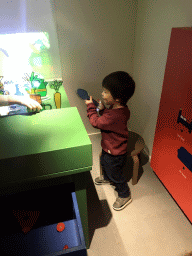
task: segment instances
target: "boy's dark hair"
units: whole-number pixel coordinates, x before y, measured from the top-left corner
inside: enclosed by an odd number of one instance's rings
[[[102,86],[108,90],[109,90],[111,94],[114,99],[119,99],[120,101],[120,105],[125,106],[130,98],[133,96],[135,89],[135,83],[131,76],[127,73],[123,71],[116,71],[118,72],[114,72],[108,75],[103,79]]]

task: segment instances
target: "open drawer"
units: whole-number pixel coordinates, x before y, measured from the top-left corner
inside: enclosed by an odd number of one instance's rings
[[[51,188],[44,188],[1,197],[1,206],[2,212],[1,217],[2,227],[0,230],[0,255],[24,256],[38,256],[77,255],[86,256],[87,254],[81,221],[77,201],[75,192],[68,191],[65,185],[55,186]],[[63,231],[57,229],[59,223],[63,223],[65,227]]]

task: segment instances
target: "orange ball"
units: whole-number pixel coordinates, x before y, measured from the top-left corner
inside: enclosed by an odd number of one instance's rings
[[[58,223],[57,226],[57,230],[58,232],[62,232],[65,228],[65,224],[63,223]]]

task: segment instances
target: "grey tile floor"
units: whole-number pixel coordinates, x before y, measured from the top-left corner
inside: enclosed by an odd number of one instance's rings
[[[130,180],[128,184],[131,190],[133,202],[121,211],[114,211],[112,207],[117,195],[117,193],[111,185],[98,186],[92,183],[99,174],[99,154],[101,151],[101,134],[89,136],[92,143],[93,157],[93,166],[90,178],[90,185],[88,189],[88,204],[89,220],[90,238],[91,242],[90,247],[87,251],[88,256],[153,256],[182,256],[187,252],[192,251],[192,225],[159,180],[151,168],[148,161],[143,167],[143,172],[138,184],[133,186]]]

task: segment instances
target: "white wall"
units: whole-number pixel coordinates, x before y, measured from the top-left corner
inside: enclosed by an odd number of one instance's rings
[[[136,84],[136,92],[129,104],[131,110],[132,118],[129,127],[134,131],[139,133],[144,139],[149,149],[149,153],[151,156],[154,137],[162,88],[166,63],[171,31],[172,27],[191,27],[192,23],[192,0],[186,0],[184,1],[180,0],[138,0],[138,7],[136,27],[136,41],[134,55],[134,77]]]
[[[55,0],[55,7],[56,9],[55,16],[57,20],[57,27],[60,53],[64,85],[71,107],[76,106],[78,109],[88,134],[101,132],[99,130],[92,127],[87,117],[86,104],[76,94],[76,89],[81,88],[85,89],[96,99],[101,98],[102,88],[101,84],[104,77],[113,71],[123,70],[133,74],[133,51],[135,43],[135,33],[137,5],[137,0],[120,0],[116,1],[106,0],[70,0],[66,1],[60,0]]]

